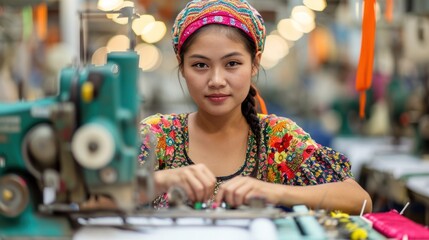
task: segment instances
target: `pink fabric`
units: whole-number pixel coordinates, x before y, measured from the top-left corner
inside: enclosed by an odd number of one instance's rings
[[[401,215],[395,210],[392,210],[388,212],[378,213],[368,213],[363,216],[373,223],[373,228],[385,236],[385,237],[397,239],[403,239],[406,235],[410,239],[429,239],[429,229]]]

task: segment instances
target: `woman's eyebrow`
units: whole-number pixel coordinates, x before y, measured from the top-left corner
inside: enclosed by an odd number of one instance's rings
[[[211,59],[203,55],[199,54],[193,54],[188,57],[190,58],[200,58],[208,60]]]
[[[235,56],[243,56],[243,54],[239,52],[234,52],[227,54],[220,59],[224,59]]]

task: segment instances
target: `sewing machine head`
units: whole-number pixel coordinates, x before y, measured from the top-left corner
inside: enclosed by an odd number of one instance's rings
[[[90,195],[106,195],[112,198],[121,211],[130,211],[138,205],[137,170],[137,154],[139,141],[137,125],[139,106],[139,97],[137,88],[138,68],[138,56],[134,51],[109,53],[105,66],[91,66],[83,68],[72,67],[63,69],[60,76],[60,87],[58,96],[29,102],[20,102],[12,104],[0,104],[0,226],[16,220],[34,218],[37,211],[44,214],[61,213],[70,213],[80,211],[79,205],[86,201]]]

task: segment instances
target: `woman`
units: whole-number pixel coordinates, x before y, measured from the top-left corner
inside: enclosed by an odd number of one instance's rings
[[[348,159],[340,153],[318,144],[305,132],[290,119],[273,115],[258,114],[255,98],[257,93],[252,83],[252,78],[257,76],[265,39],[265,29],[263,20],[257,11],[244,0],[191,0],[179,14],[173,27],[173,43],[179,65],[179,70],[185,80],[190,94],[197,107],[197,112],[165,115],[158,114],[144,119],[141,123],[142,134],[153,133],[158,141],[155,150],[157,162],[154,175],[156,190],[159,197],[154,201],[157,207],[169,206],[166,192],[173,187],[181,187],[192,202],[225,202],[233,207],[248,203],[251,198],[262,197],[272,204],[287,206],[302,204],[314,209],[320,208],[343,211],[354,214],[359,213],[366,199],[365,213],[372,210],[371,198],[353,179]],[[144,141],[139,161],[143,164],[150,151],[148,141]]]

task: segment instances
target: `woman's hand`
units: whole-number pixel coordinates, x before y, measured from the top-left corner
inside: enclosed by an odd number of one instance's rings
[[[212,172],[203,164],[196,164],[188,166],[174,169],[161,170],[154,173],[156,188],[159,194],[166,192],[173,186],[181,187],[186,193],[189,200],[194,201],[204,202],[208,200],[212,197],[216,182],[216,178]]]
[[[251,198],[264,198],[268,203],[277,204],[280,198],[280,192],[277,185],[272,183],[268,183],[254,178],[241,176],[238,176],[228,181],[223,183],[220,187],[218,192],[216,196],[216,202],[219,203],[222,201],[224,201],[230,205],[236,207],[248,203]]]

